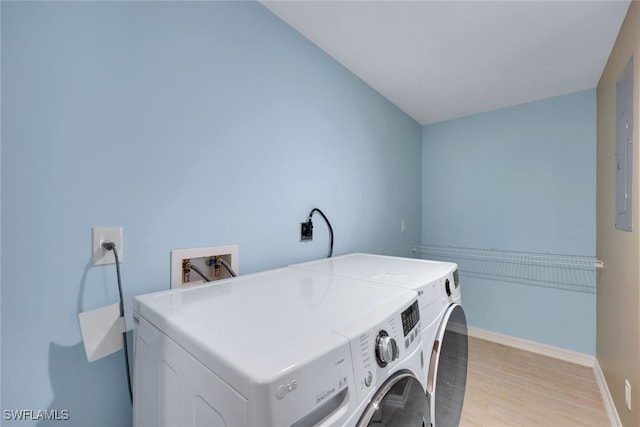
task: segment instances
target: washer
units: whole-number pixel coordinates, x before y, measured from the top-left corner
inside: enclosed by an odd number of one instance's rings
[[[422,337],[424,349],[429,358],[427,373],[422,379],[422,385],[427,391],[430,404],[431,424],[435,427],[457,427],[460,420],[466,386],[468,351],[467,322],[461,303],[461,291],[456,263],[355,253],[347,255],[294,265],[293,268],[324,273],[332,276],[363,280],[378,284],[386,284],[416,290],[418,295],[422,325]]]
[[[422,342],[420,314],[416,291],[296,269],[286,268],[184,289],[177,289],[136,297],[134,303],[134,426],[235,426],[363,426],[373,421],[392,426],[398,420],[411,420],[409,425],[420,425],[430,420],[429,404],[420,380],[425,375],[426,367]]]
[[[369,314],[348,323],[335,331],[349,338],[353,359],[358,407],[345,425],[363,427],[371,426],[388,427],[427,426],[430,421],[430,410],[429,403],[420,379],[426,374],[423,349],[420,331],[420,318],[418,302],[414,293],[414,299],[411,304],[398,310],[381,322],[371,323],[373,319]]]

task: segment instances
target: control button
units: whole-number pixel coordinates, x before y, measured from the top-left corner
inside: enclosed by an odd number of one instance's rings
[[[372,382],[373,376],[371,372],[372,371],[367,371],[367,373],[365,375],[365,380],[364,378],[365,386],[369,387],[370,386]]]
[[[399,355],[398,347],[395,339],[389,336],[387,332],[383,330],[381,330],[376,338],[375,350],[377,362],[380,367],[385,367],[388,363],[393,361],[397,359]]]

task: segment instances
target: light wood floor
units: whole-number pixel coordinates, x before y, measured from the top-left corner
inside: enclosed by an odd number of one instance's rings
[[[460,427],[548,426],[552,427],[571,426],[610,426],[602,398],[592,368],[582,366],[471,337],[469,337],[469,361],[466,393]]]

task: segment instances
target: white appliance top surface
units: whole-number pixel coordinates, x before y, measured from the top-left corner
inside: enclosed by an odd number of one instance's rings
[[[134,308],[137,313],[145,318],[207,366],[239,390],[245,390],[249,382],[269,382],[284,372],[319,356],[322,352],[348,343],[346,339],[332,331],[349,322],[367,315],[372,325],[405,308],[416,299],[416,293],[410,290],[321,274],[303,270],[281,269],[221,281],[211,284],[155,293],[136,297]]]
[[[346,255],[293,265],[290,268],[303,269],[357,279],[362,279],[380,283],[397,285],[417,290],[424,286],[440,279],[457,269],[456,263],[425,260],[419,259],[354,253]]]

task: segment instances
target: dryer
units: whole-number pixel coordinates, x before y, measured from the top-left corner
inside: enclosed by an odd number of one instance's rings
[[[456,263],[355,253],[347,255],[293,265],[292,268],[323,273],[337,277],[365,280],[373,284],[387,284],[417,291],[422,325],[421,331],[425,354],[428,358],[428,368],[421,382],[427,392],[430,408],[431,424],[435,427],[457,427],[460,420],[466,386],[468,351],[467,324],[465,314],[461,304],[461,291]]]
[[[375,421],[411,419],[411,425],[419,425],[430,418],[428,401],[420,380],[425,374],[426,365],[423,351],[420,314],[416,291],[297,269],[285,268],[189,288],[164,291],[136,297],[134,303],[134,426],[237,426],[345,426],[368,425],[367,417]]]

